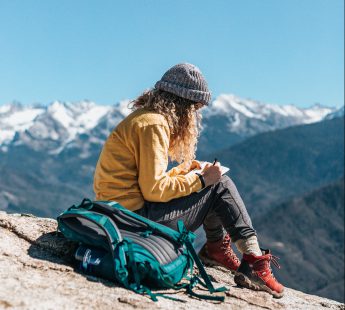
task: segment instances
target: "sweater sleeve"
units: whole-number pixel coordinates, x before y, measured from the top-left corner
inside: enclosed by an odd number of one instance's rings
[[[166,172],[168,165],[169,134],[169,128],[164,125],[147,125],[142,127],[138,128],[138,132],[139,164],[138,170],[139,170],[138,182],[144,199],[148,201],[162,202],[166,202],[172,199],[188,195],[201,189],[202,185],[198,175],[191,173],[187,175],[175,175],[171,176]]]
[[[183,163],[175,167],[174,167],[167,172],[168,175],[171,176],[175,176],[181,174],[183,175],[188,173],[195,168],[191,168],[187,169],[183,168]],[[194,160],[192,160],[192,166],[196,161],[200,166],[200,161]]]

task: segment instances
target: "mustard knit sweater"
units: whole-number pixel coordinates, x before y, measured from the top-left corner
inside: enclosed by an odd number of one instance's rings
[[[182,169],[180,165],[167,171],[170,134],[168,123],[164,116],[155,112],[142,109],[138,109],[121,121],[108,137],[104,145],[97,164],[94,176],[94,191],[96,195],[96,200],[113,200],[132,211],[142,208],[145,201],[166,202],[172,199],[188,195],[201,189],[202,185],[198,175],[193,173],[186,175],[188,171]]]

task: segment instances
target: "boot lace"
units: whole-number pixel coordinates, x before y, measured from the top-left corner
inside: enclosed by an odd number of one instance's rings
[[[270,254],[268,258],[269,259],[262,259],[268,261],[268,266],[261,272],[262,274],[267,272],[273,279],[276,279],[273,273],[270,262],[272,262],[273,265],[279,269],[281,268],[281,267],[278,262],[279,259],[281,259],[277,256]]]
[[[230,236],[228,234],[224,237],[221,249],[224,250],[224,254],[225,254],[229,261],[232,260],[237,263],[241,263],[240,262],[238,258],[232,249],[230,242],[231,242]]]
[[[278,262],[279,259],[281,259],[277,256],[271,254],[270,259],[270,260],[273,264],[274,265],[279,269],[281,269],[281,267]]]

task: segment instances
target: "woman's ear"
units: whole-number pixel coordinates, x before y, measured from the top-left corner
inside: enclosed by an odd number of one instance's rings
[[[203,107],[205,105],[202,103],[198,102],[194,104],[195,109],[197,110]]]

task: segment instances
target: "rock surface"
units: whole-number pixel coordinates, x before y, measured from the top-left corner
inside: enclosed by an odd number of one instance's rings
[[[150,307],[165,309],[206,309],[210,307],[220,309],[341,309],[345,309],[344,304],[331,300],[312,295],[308,295],[292,289],[286,289],[286,295],[281,299],[275,299],[265,292],[259,292],[238,288],[233,281],[233,276],[221,268],[206,268],[216,287],[225,285],[230,288],[223,303],[201,300],[188,296],[183,290],[179,291],[168,290],[164,291],[167,295],[177,297],[185,302],[180,302],[162,298],[157,302],[153,302],[146,296],[142,296],[117,286],[113,283],[96,278],[87,277],[75,271],[71,258],[74,248],[73,244],[67,242],[56,234],[56,221],[52,219],[40,218],[23,214],[8,214],[0,211],[0,309],[142,309]],[[201,288],[196,292],[202,292]]]

